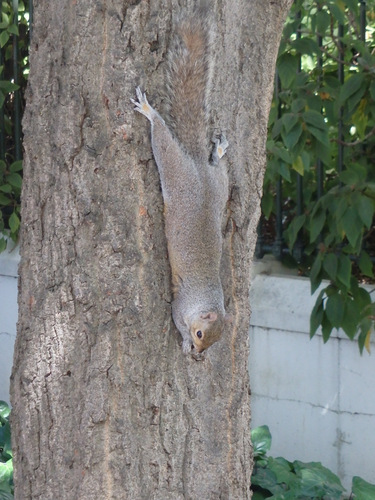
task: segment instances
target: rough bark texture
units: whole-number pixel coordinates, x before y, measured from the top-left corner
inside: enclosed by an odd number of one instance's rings
[[[225,232],[223,276],[227,306],[234,319],[223,340],[211,348],[204,363],[182,356],[179,336],[171,320],[170,274],[163,225],[163,210],[158,173],[151,154],[149,126],[129,104],[137,83],[147,90],[150,102],[163,114],[162,95],[165,57],[177,11],[192,7],[192,2],[163,0],[148,1],[110,0],[106,1],[35,0],[35,20],[31,54],[31,68],[24,125],[25,160],[19,304],[20,313],[12,379],[12,419],[15,460],[16,499],[172,499],[250,499],[251,454],[248,364],[249,290],[250,263],[254,247],[265,160],[266,129],[273,84],[273,71],[282,25],[291,0],[212,0],[217,25],[211,131],[224,131],[230,143],[227,158],[231,187]]]

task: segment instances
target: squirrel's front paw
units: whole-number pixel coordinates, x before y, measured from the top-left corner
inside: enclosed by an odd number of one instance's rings
[[[135,106],[135,110],[139,112],[145,116],[151,121],[152,121],[152,117],[153,109],[149,104],[147,100],[146,94],[141,91],[140,87],[136,87],[136,92],[138,101],[131,99],[131,101]]]
[[[205,359],[205,352],[199,353],[196,349],[194,345],[191,340],[187,339],[189,340],[184,340],[182,344],[182,350],[185,356],[186,355],[190,355],[197,361],[201,361]]]
[[[183,340],[182,346],[182,350],[185,355],[191,354],[194,349],[194,345],[191,340],[187,339],[188,340]]]
[[[219,161],[224,155],[225,154],[229,144],[224,134],[221,134],[220,139],[216,139],[213,141],[215,145],[214,148],[212,155],[212,159],[214,164],[218,164]]]

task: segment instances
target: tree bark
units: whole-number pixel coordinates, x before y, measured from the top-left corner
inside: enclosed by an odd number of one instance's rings
[[[163,114],[162,97],[165,55],[173,32],[174,12],[192,8],[192,2],[178,2],[156,1],[112,0],[104,1],[38,0],[35,4],[31,62],[24,126],[25,149],[19,302],[20,311],[11,388],[16,499],[244,499],[249,498],[252,464],[249,421],[248,342],[250,265],[255,244],[264,169],[267,122],[273,87],[274,68],[283,22],[292,0],[212,0],[217,35],[213,55],[215,63],[212,102],[212,132],[224,131],[229,141],[227,160],[231,187],[225,229],[223,280],[227,309],[234,318],[223,339],[209,349],[204,362],[184,357],[180,349],[181,339],[172,322],[170,275],[163,224],[163,206],[157,169],[152,157],[149,124],[134,112],[130,100],[138,83],[147,91],[150,103]]]

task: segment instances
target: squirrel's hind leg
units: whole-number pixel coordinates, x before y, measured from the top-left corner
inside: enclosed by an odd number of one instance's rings
[[[219,161],[224,155],[229,145],[229,144],[224,134],[221,134],[220,139],[216,139],[213,141],[215,145],[212,154],[212,160],[215,165],[217,165]]]

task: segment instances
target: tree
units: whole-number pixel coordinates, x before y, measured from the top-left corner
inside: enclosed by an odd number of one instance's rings
[[[173,499],[184,498],[248,498],[252,463],[249,424],[248,341],[250,264],[255,242],[265,160],[266,129],[273,87],[274,68],[282,26],[291,0],[264,1],[212,2],[217,21],[216,64],[213,94],[213,128],[223,130],[229,139],[228,166],[232,182],[225,232],[223,279],[228,308],[234,320],[224,339],[211,348],[204,363],[183,357],[170,312],[171,290],[158,175],[152,157],[147,124],[134,113],[130,102],[136,84],[143,83],[151,101],[159,111],[164,59],[172,29],[172,7],[166,2],[52,2],[41,0],[36,4],[24,129],[25,156],[21,238],[20,311],[11,390],[16,499],[91,498]]]

